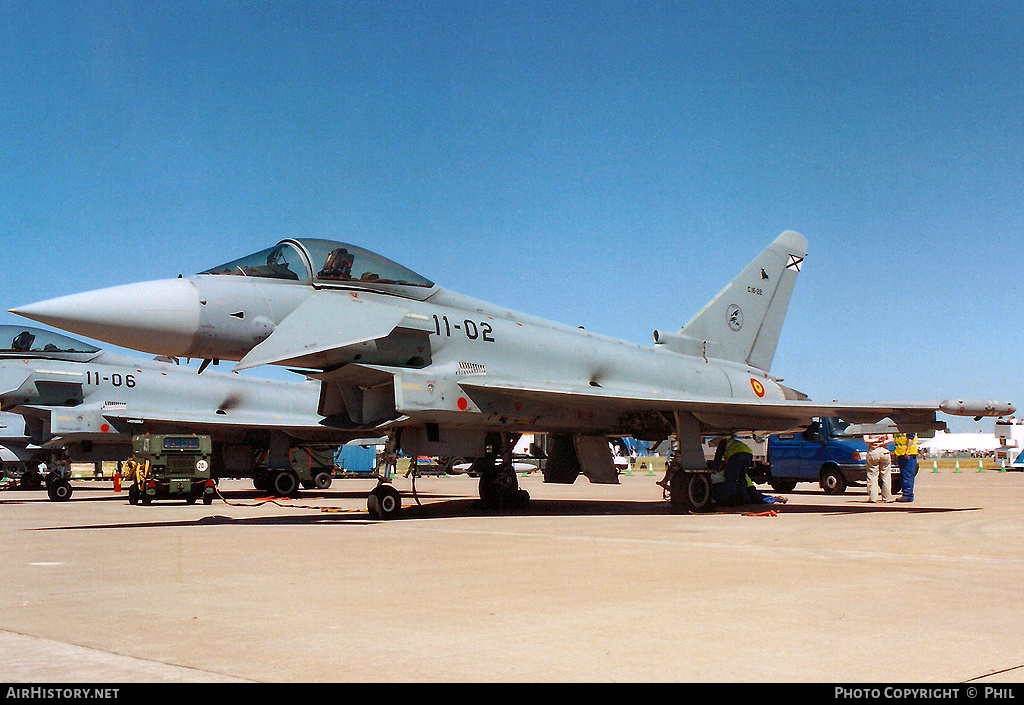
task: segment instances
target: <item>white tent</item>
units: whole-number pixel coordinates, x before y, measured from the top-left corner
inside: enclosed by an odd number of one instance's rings
[[[993,433],[950,433],[941,431],[936,433],[934,438],[919,440],[918,445],[919,449],[927,449],[929,453],[933,454],[945,452],[969,452],[978,451],[982,452],[993,451],[1002,446],[999,440]]]

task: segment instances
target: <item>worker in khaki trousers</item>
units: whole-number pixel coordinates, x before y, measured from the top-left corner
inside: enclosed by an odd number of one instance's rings
[[[891,457],[887,445],[893,442],[893,436],[888,434],[864,435],[864,439],[868,446],[866,474],[866,482],[869,494],[869,502],[879,502],[879,484],[881,491],[881,501],[888,503],[894,501],[891,495]]]

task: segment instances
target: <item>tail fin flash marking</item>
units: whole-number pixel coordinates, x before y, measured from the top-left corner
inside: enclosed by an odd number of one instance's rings
[[[720,359],[747,364],[767,372],[773,359],[796,279],[806,255],[806,238],[792,231],[786,231],[779,236],[678,332],[685,339],[704,341],[708,355]]]

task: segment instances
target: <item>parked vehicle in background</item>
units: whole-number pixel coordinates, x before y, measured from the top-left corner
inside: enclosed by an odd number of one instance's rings
[[[845,430],[851,425],[837,417],[818,417],[803,433],[779,434],[769,437],[768,444],[769,475],[768,482],[773,489],[779,492],[791,492],[799,482],[817,482],[826,494],[843,494],[851,484],[864,482],[866,475],[867,446],[861,435],[848,435]],[[891,485],[893,494],[901,492],[902,484],[898,469],[893,462]]]

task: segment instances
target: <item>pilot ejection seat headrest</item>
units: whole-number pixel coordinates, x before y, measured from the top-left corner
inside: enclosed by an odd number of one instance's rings
[[[15,351],[25,352],[31,350],[31,346],[35,339],[35,335],[34,335],[28,331],[23,331],[15,337],[12,343],[11,349]]]
[[[324,266],[317,275],[318,277],[335,278],[342,278],[347,279],[351,278],[351,269],[354,262],[354,256],[345,248],[339,248],[330,252],[325,262]]]

